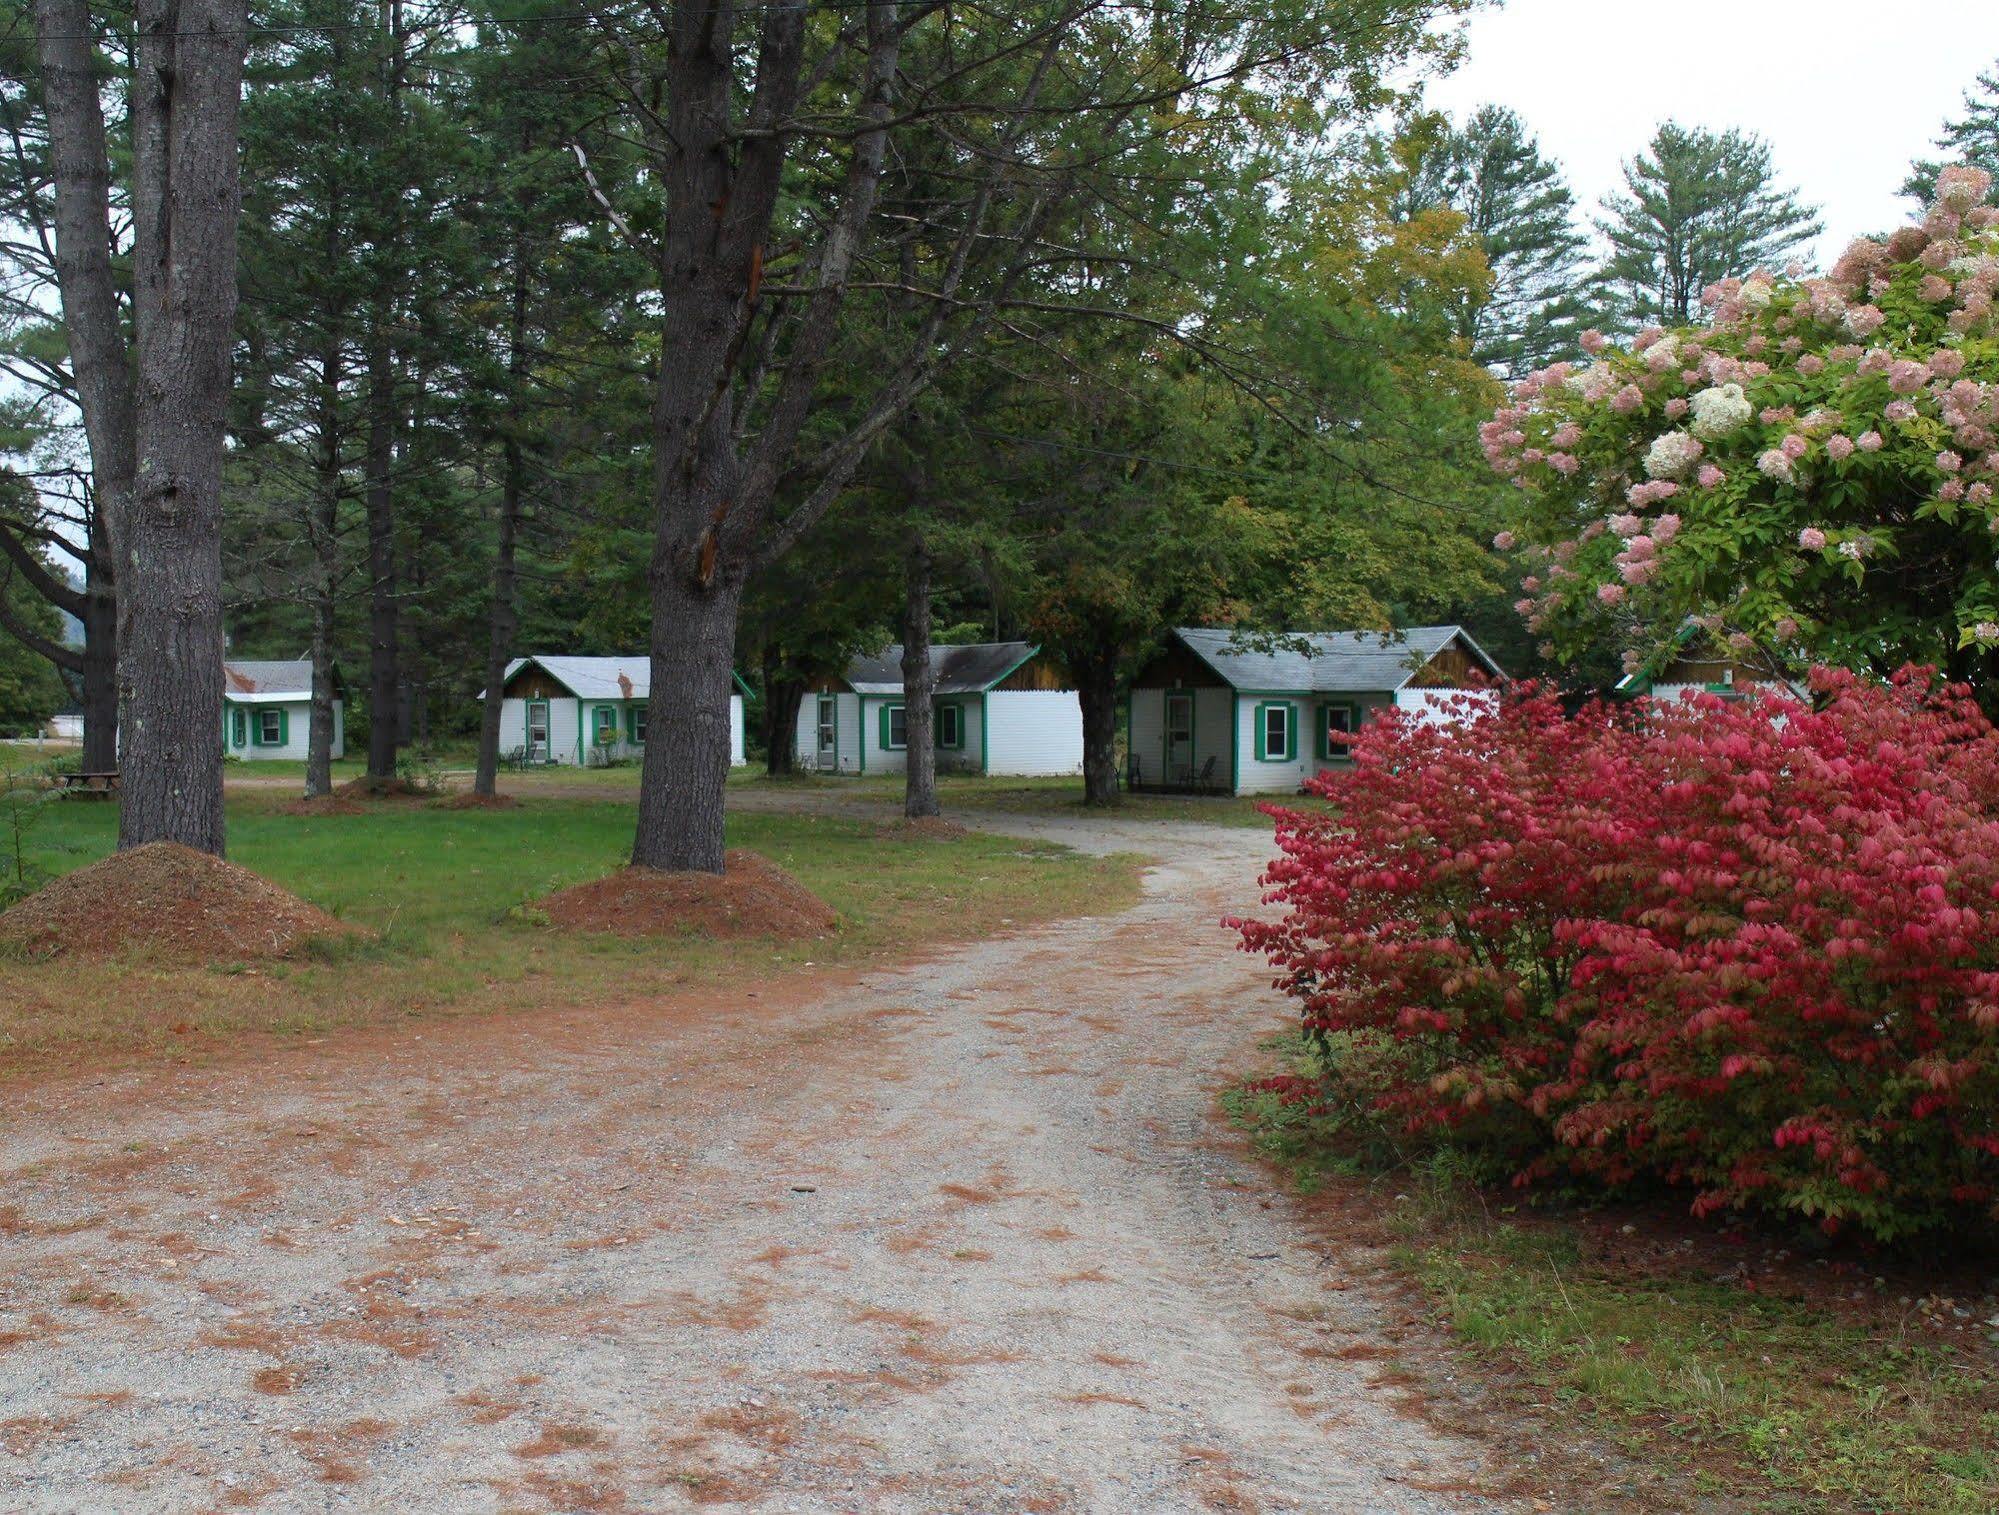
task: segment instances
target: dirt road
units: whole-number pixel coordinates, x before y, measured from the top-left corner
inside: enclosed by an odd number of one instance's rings
[[[1239,829],[1147,827],[1145,845],[1172,855],[1135,911],[1025,932],[890,973],[745,987],[726,1001],[427,1025],[261,1055],[252,1063],[8,1092],[0,1137],[0,1510],[789,1511],[1484,1511],[1481,1453],[1405,1416],[1362,1352],[1388,1308],[1340,1255],[1323,1256],[1212,1122],[1212,1091],[1283,1010],[1214,921],[1251,902],[1265,838]],[[1067,825],[1068,839],[1105,847],[1121,836]]]

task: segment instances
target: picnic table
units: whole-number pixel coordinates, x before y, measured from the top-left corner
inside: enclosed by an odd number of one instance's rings
[[[109,797],[118,791],[120,784],[120,775],[116,770],[92,772],[88,771],[62,771],[59,776],[65,790],[81,794]]]

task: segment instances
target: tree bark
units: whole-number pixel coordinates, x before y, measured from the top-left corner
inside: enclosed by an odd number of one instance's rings
[[[1097,650],[1075,672],[1083,721],[1085,800],[1089,806],[1115,806],[1121,802],[1115,746],[1118,709],[1117,692],[1118,650],[1113,646]]]
[[[342,458],[339,401],[343,367],[341,334],[337,324],[329,330],[320,357],[318,439],[315,488],[306,519],[313,557],[310,652],[312,682],[304,795],[309,798],[331,793],[331,750],[334,734],[333,644],[339,580],[339,507],[342,485]]]
[[[731,751],[730,693],[734,643],[742,590],[741,579],[726,578],[704,587],[677,573],[655,573],[651,600],[653,619],[648,730],[642,765],[640,810],[632,857],[634,865],[668,871],[724,872],[725,787]]]
[[[489,611],[489,632],[479,744],[474,787],[475,794],[489,798],[496,796],[502,702],[501,690],[518,631],[516,556],[519,523],[525,487],[525,457],[520,438],[523,391],[526,374],[526,322],[528,302],[528,272],[525,239],[517,235],[514,241],[508,355],[508,392],[502,443],[502,483],[495,562]]]
[[[804,681],[784,675],[782,661],[774,647],[767,643],[762,660],[764,697],[763,706],[763,731],[766,750],[766,774],[771,777],[788,777],[796,772],[796,732],[798,715],[806,692]]]
[[[940,814],[936,783],[936,748],[934,738],[934,672],[931,660],[931,559],[920,537],[913,542],[906,561],[902,664],[906,736],[905,763],[905,818],[912,819],[932,818]]]
[[[37,0],[38,55],[49,136],[49,168],[55,192],[55,265],[71,368],[91,466],[91,516],[83,611],[83,768],[109,772],[118,766],[118,571],[138,454],[131,352],[123,327],[112,261],[109,157],[91,41],[93,30],[86,0]]]
[[[395,317],[397,277],[394,260],[402,255],[398,237],[400,186],[389,185],[374,255],[381,261],[376,271],[369,340],[365,504],[368,532],[370,689],[368,776],[374,780],[394,779],[400,742],[400,658],[395,547],[395,507],[393,487],[397,420],[396,357],[389,332]],[[379,87],[393,111],[398,109],[403,81],[403,56],[399,0],[378,0],[378,14],[387,47]]]
[[[236,236],[239,207],[238,122],[246,31],[243,0],[138,0],[132,100],[133,175],[136,474],[120,567],[120,678],[125,730],[119,843],[124,848],[166,839],[219,855],[224,849],[221,712],[223,708],[220,489],[236,288]]]

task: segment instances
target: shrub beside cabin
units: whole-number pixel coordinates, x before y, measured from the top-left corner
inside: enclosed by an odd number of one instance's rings
[[[502,692],[499,750],[503,760],[513,764],[601,766],[642,757],[648,728],[650,663],[649,657],[537,656],[515,658],[508,666]],[[730,762],[738,766],[745,761],[744,697],[749,691],[739,675],[732,674],[733,687],[730,697]]]
[[[934,738],[938,771],[1022,776],[1079,774],[1083,759],[1082,717],[1078,695],[1056,665],[1026,641],[932,647],[930,658],[934,683]],[[794,735],[796,764],[801,769],[833,773],[900,773],[906,771],[907,727],[900,645],[890,645],[875,655],[853,659],[843,675],[825,679],[802,699]]]
[[[225,755],[243,760],[305,760],[309,754],[312,666],[309,660],[272,661],[224,660],[223,734]],[[344,692],[336,669],[333,680],[331,757],[344,757]]]
[[[1126,781],[1131,790],[1239,794],[1295,793],[1313,775],[1348,762],[1347,740],[1375,712],[1393,707],[1426,720],[1448,720],[1466,693],[1504,678],[1502,671],[1461,626],[1411,627],[1398,632],[1274,633],[1255,637],[1223,629],[1180,628],[1134,678],[1128,704]]]

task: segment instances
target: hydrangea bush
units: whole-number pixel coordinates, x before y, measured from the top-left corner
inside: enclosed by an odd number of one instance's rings
[[[1556,364],[1522,379],[1480,433],[1488,462],[1522,492],[1522,526],[1495,543],[1527,554],[1520,611],[1545,637],[1544,654],[1566,657],[1609,635],[1631,646],[1628,669],[1651,656],[1640,627],[1664,636],[1691,616],[1742,651],[1760,641],[1854,667],[1929,661],[1984,680],[1984,652],[1999,644],[1999,328],[1999,210],[1982,204],[1991,176],[1961,166],[1945,170],[1927,217],[1882,241],[1857,240],[1822,279],[1760,272],[1707,290],[1708,325],[1680,330],[1646,329],[1625,348],[1585,332],[1586,362]]]
[[[1414,1131],[1443,1129],[1504,1154],[1523,1180],[1564,1172],[1613,1186],[1662,1182],[1691,1189],[1695,1211],[1767,1207],[1887,1240],[1947,1225],[1992,1224],[1999,1192],[1999,737],[1965,689],[1906,672],[1890,683],[1821,671],[1811,706],[1777,699],[1593,705],[1572,718],[1546,693],[1517,693],[1454,728],[1386,717],[1356,735],[1352,768],[1314,782],[1338,814],[1277,812],[1280,853],[1265,881],[1283,919],[1232,921],[1247,949],[1270,956],[1310,1035],[1344,1032],[1393,1042],[1395,1075],[1370,1096],[1380,1111]],[[1316,1103],[1352,1092],[1279,1079],[1286,1097]]]

